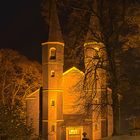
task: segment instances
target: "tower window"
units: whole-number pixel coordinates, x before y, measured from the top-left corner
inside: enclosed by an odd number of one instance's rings
[[[98,99],[96,97],[93,101],[94,105],[98,105],[99,103]]]
[[[51,72],[51,77],[55,77],[55,71],[53,69]]]
[[[56,48],[50,48],[50,58],[51,60],[55,60],[56,58]]]
[[[51,100],[51,106],[55,106],[55,101],[53,100]]]
[[[52,125],[51,127],[51,131],[54,132],[55,132],[55,125]]]
[[[95,124],[95,130],[98,130],[98,126],[99,125]]]

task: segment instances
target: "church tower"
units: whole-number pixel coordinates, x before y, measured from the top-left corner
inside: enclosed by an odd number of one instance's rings
[[[99,37],[100,35],[100,30],[98,22],[98,17],[97,19],[96,15],[91,15],[89,27],[89,31],[88,29],[86,40],[84,44],[85,62],[85,73],[87,76],[88,81],[86,82],[91,84],[87,84],[87,90],[92,91],[92,97],[94,97],[93,102],[93,110],[94,110],[92,114],[92,139],[99,139],[101,138],[109,135],[108,122],[109,124],[108,117],[108,108],[107,104],[104,108],[103,103],[104,105],[107,101],[108,96],[107,93],[107,74],[105,69],[107,65],[107,57],[105,47],[103,43],[97,42],[96,43],[97,38],[95,37],[93,33]],[[97,9],[96,0],[94,0],[93,6],[92,8],[94,9],[95,13]]]
[[[42,137],[46,140],[61,140],[61,131],[63,119],[62,102],[62,91],[63,93],[62,86],[63,66],[64,49],[64,45],[63,41],[59,22],[57,13],[56,2],[55,0],[51,0],[50,3],[49,30],[49,34],[48,41],[44,43],[42,43],[42,57],[43,77],[43,84],[42,103]]]

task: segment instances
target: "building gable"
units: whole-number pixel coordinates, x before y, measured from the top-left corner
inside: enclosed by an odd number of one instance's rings
[[[78,69],[74,67],[72,67],[72,68],[68,70],[64,73],[63,74],[63,114],[75,114],[79,112],[78,107],[76,103],[79,98],[80,95],[82,91],[82,87],[81,86],[83,79],[84,73]]]

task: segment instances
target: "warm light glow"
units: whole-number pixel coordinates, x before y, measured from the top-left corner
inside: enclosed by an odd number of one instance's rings
[[[56,58],[56,48],[52,47],[51,49],[50,47],[50,53],[49,51],[50,58],[51,60],[55,60]]]
[[[92,45],[96,45],[100,43],[94,42],[88,42],[83,44],[85,45],[83,46]]]
[[[30,98],[34,99],[36,98],[31,96],[36,95],[36,93],[39,93],[39,89],[37,89],[37,90],[28,95],[27,95],[26,99],[32,99]]]
[[[90,121],[91,123],[92,119],[85,119],[86,122]]]
[[[76,134],[80,134],[79,130],[74,128],[75,129],[70,129],[69,132],[70,135]]]
[[[102,46],[104,46],[104,44],[100,42],[101,43],[95,42],[86,42],[88,43],[84,43],[84,47],[90,45],[96,45],[95,49],[96,48],[100,48]],[[97,47],[98,45],[99,47]]]
[[[55,71],[53,70],[51,70],[51,77],[55,77]]]
[[[63,122],[65,120],[52,120],[58,122]],[[48,120],[43,120],[45,119],[41,120],[44,122],[48,122]]]
[[[84,73],[75,67],[73,67],[71,68],[62,74],[64,75],[70,72],[71,71],[75,70],[76,71],[84,75]]]
[[[48,45],[56,45],[56,44],[64,46],[64,43],[60,42],[46,42],[41,44],[42,46],[50,44]]]
[[[63,92],[63,90],[59,89],[44,89],[44,91],[55,92]]]
[[[93,48],[97,51],[99,51],[99,48],[97,47]]]

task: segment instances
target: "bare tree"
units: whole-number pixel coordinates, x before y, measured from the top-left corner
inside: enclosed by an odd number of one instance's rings
[[[117,63],[121,61],[120,57],[125,49],[123,48],[131,47],[128,45],[128,41],[129,42],[133,43],[134,41],[132,42],[132,35],[138,36],[139,35],[138,26],[135,21],[132,21],[132,17],[129,12],[135,7],[135,11],[139,6],[134,5],[134,3],[130,2],[130,6],[125,0],[113,1],[107,1],[101,0],[99,1],[93,1],[93,7],[91,7],[91,15],[92,17],[90,22],[91,22],[89,29],[90,33],[88,35],[88,40],[86,40],[90,42],[93,41],[102,42],[104,45],[104,49],[106,53],[107,59],[105,59],[106,62],[107,60],[107,65],[104,67],[104,59],[96,58],[94,56],[89,59],[88,63],[85,68],[85,78],[84,89],[86,86],[86,91],[88,91],[88,89],[92,89],[91,97],[90,98],[91,98],[95,97],[97,93],[95,89],[96,89],[97,77],[101,78],[101,76],[97,75],[97,71],[99,71],[99,69],[105,69],[105,70],[108,75],[108,81],[110,85],[109,85],[112,90],[112,104],[109,104],[112,106],[113,112],[113,135],[115,135],[119,134],[119,97],[118,95],[120,94],[119,85],[120,65],[121,64]],[[92,109],[93,109],[92,104],[92,100],[90,99],[89,104],[87,101],[87,105]],[[126,28],[130,30],[126,34],[125,30]],[[101,104],[104,102],[100,102],[100,106],[104,106]],[[91,80],[89,82],[89,76]],[[95,56],[98,57],[98,55]],[[131,4],[131,9],[130,7]]]
[[[118,95],[122,92],[119,87],[120,75],[120,65],[121,57],[124,53],[124,51],[130,47],[136,47],[138,43],[139,37],[139,13],[139,1],[135,0],[108,0],[110,1],[102,0],[92,0],[88,3],[86,3],[86,6],[80,6],[85,2],[84,0],[80,3],[75,1],[75,3],[69,1],[62,1],[59,3],[61,8],[66,11],[67,15],[65,15],[70,20],[64,20],[66,26],[63,29],[63,33],[66,37],[65,40],[70,42],[67,43],[69,53],[74,59],[80,61],[77,58],[79,51],[83,56],[82,61],[84,57],[84,49],[83,45],[79,45],[82,40],[84,44],[84,42],[86,29],[90,30],[90,36],[92,41],[100,42],[104,45],[104,49],[106,53],[107,59],[108,61],[106,66],[104,66],[104,59],[97,59],[93,57],[85,69],[85,80],[83,88],[85,91],[89,91],[89,87],[93,91],[88,93],[83,93],[83,99],[87,98],[84,105],[86,109],[92,108],[92,102],[96,94],[96,84],[98,80],[99,76],[96,71],[106,71],[107,75],[106,81],[108,85],[112,90],[112,103],[110,104],[113,110],[113,127],[114,125],[113,131],[113,135],[117,135],[119,132],[119,101]],[[88,24],[89,16],[92,16],[92,24],[87,28]],[[84,21],[80,19],[84,19],[88,22],[82,22]],[[82,34],[83,34],[83,41],[81,38]],[[70,29],[73,29],[73,31],[69,32]],[[76,20],[81,20],[81,23]],[[84,15],[87,18],[83,18]],[[90,81],[88,80],[90,76]],[[78,26],[76,25],[78,22]],[[75,28],[72,26],[76,26]],[[70,45],[71,43],[72,41],[72,45]],[[95,63],[96,60],[96,65]]]
[[[14,139],[20,139],[21,136],[25,139],[32,134],[32,130],[31,127],[26,125],[26,120],[25,103],[26,95],[33,92],[34,91],[40,87],[41,81],[41,66],[37,62],[33,62],[29,60],[25,57],[21,55],[17,52],[9,49],[1,49],[0,52],[0,103],[0,135],[5,135],[9,138]]]
[[[97,93],[96,89],[97,81],[100,79],[98,78],[102,79],[97,72],[100,68],[105,70],[108,76],[108,80],[106,81],[108,85],[112,90],[112,103],[110,104],[113,110],[113,135],[115,135],[119,134],[119,107],[120,109],[119,96],[117,95],[121,94],[121,92],[119,88],[120,72],[120,65],[121,57],[126,49],[130,47],[130,42],[135,48],[138,44],[138,40],[139,32],[138,21],[136,23],[136,17],[138,20],[139,11],[138,12],[139,7],[139,3],[135,1],[127,1],[123,0],[115,1],[110,1],[101,0],[97,1],[93,1],[93,6],[89,7],[89,12],[90,14],[91,12],[92,20],[88,30],[90,31],[89,38],[88,42],[93,41],[100,42],[104,44],[104,49],[106,53],[107,59],[104,60],[104,59],[92,57],[88,62],[88,63],[85,68],[85,77],[83,89],[86,91],[83,95],[83,98],[86,99],[84,104],[83,104],[88,111],[94,108],[94,105],[96,109],[101,107],[98,106],[103,106],[101,102],[97,105],[93,104],[94,97],[95,97]],[[104,61],[106,61],[108,65],[104,66],[104,65]],[[81,11],[85,10],[86,9],[81,9]],[[133,10],[134,14],[131,13]],[[87,8],[86,11],[88,11]],[[95,56],[98,57],[98,55]]]

